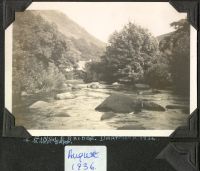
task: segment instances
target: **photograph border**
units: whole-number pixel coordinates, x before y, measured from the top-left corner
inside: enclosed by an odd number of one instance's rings
[[[96,134],[106,136],[123,136],[121,135],[130,136],[142,136],[167,137],[171,135],[173,136],[178,133],[174,133],[173,134],[174,130],[124,130],[103,130],[105,129],[92,131],[90,130],[70,130],[72,129],[66,130],[29,130],[25,131],[26,130],[23,126],[17,126],[16,128],[17,130],[22,129],[24,133],[24,131],[31,135],[36,136],[57,136],[55,135],[64,136],[76,135],[81,136],[95,136]],[[179,6],[175,2],[175,6],[172,1],[168,4],[171,4],[178,12],[182,12],[187,13],[187,17],[192,26],[190,28],[190,44],[193,43],[191,46],[192,47],[190,51],[190,61],[194,62],[194,58],[196,60],[196,52],[195,44],[198,42],[193,39],[195,39],[197,35],[195,30],[196,26],[194,21],[193,20],[192,16],[191,7],[189,10],[185,11],[180,11]],[[10,46],[12,46],[12,27],[11,23],[10,23],[5,32],[5,39],[6,43],[5,45],[6,49],[5,50],[5,55],[7,56],[5,59],[5,66],[7,66],[11,65],[10,60],[12,63],[12,53],[10,49]],[[12,91],[7,93],[7,89],[6,88],[5,97],[5,105],[7,109],[7,111],[11,111],[12,105],[11,100],[12,102],[12,97],[10,97],[10,94],[12,94]],[[10,77],[5,77],[5,88],[9,87],[11,82],[12,82],[12,73],[8,72],[7,71],[5,67],[5,75],[7,75]],[[194,111],[197,101],[193,99],[197,98],[196,97],[195,95],[191,96],[191,87],[190,90],[190,103],[192,100],[194,105],[190,105],[190,114]],[[192,83],[196,83],[197,80],[195,80],[193,75],[195,74],[194,71],[195,71],[196,67],[191,67],[192,64],[190,64],[190,72],[192,71],[194,73],[190,73],[190,86],[190,88]],[[36,6],[35,8],[31,8],[31,4],[30,6],[25,10],[37,10],[37,5],[41,4],[40,3],[32,4]],[[5,125],[3,130],[7,130],[9,129],[5,129],[6,128],[10,127]],[[6,131],[4,131],[4,136],[6,136]],[[197,94],[195,90],[193,94]],[[194,89],[197,87],[193,85]],[[192,116],[188,116],[189,119]],[[191,78],[193,79],[191,82]],[[10,115],[12,115],[11,112]],[[169,2],[164,2],[167,3]],[[13,131],[13,126],[12,129]],[[178,128],[181,129],[183,128]]]
[[[198,142],[200,137],[199,116],[199,99],[200,95],[199,88],[199,80],[200,64],[200,56],[197,51],[197,84],[198,88],[197,93],[197,109],[189,116],[188,121],[188,125],[183,127],[178,127],[171,135],[167,140],[169,143],[160,153],[156,158],[166,160],[175,170],[180,171],[199,171],[198,161],[199,163],[199,144]],[[4,86],[5,74],[5,65],[4,67],[5,58],[4,54],[5,54],[4,48],[5,38],[5,30],[14,20],[15,11],[24,11],[31,3],[31,1],[22,0],[14,1],[7,0],[0,4],[1,13],[0,22],[3,26],[0,31],[0,37],[3,37],[0,41],[0,52],[1,56],[0,61],[0,76],[1,80],[0,85],[0,108],[1,112],[0,119],[0,124],[2,127],[1,132],[4,138],[7,137],[15,137],[12,141],[17,142],[21,138],[29,140],[34,138],[29,134],[23,126],[19,127],[15,127],[15,119],[13,115],[5,108],[4,104],[5,84]],[[171,0],[170,2],[179,12],[188,12],[188,19],[191,23],[198,31],[198,40],[200,35],[199,30],[199,17],[200,11],[199,6],[199,2],[191,0],[189,1],[175,1]],[[166,138],[162,137],[154,138],[159,141],[161,140],[165,141]],[[199,52],[200,46],[199,42],[197,49]],[[167,1],[152,1],[155,2],[169,2]],[[100,144],[97,142],[93,144]],[[57,1],[50,1],[53,2],[59,2]],[[126,141],[127,144],[130,141]],[[116,141],[111,143],[117,143]],[[146,2],[151,2],[149,1],[143,1]],[[3,143],[0,144],[3,146]]]

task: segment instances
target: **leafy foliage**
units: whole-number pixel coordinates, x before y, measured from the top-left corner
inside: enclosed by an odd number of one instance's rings
[[[26,12],[22,13],[17,13],[16,18],[13,29],[13,38],[14,42],[13,47],[13,92],[18,94],[22,91],[33,93],[39,91],[47,91],[60,88],[60,87],[65,80],[63,73],[65,68],[70,67],[76,67],[76,63],[79,57],[79,53],[72,47],[71,42],[66,39],[61,33],[59,33],[55,25],[47,22],[42,18],[38,15],[35,15],[31,12]]]
[[[175,31],[172,33],[167,37],[160,42],[160,48],[161,50],[168,59],[169,61],[169,67],[172,77],[173,82],[177,91],[184,93],[189,93],[190,75],[190,29],[189,24],[186,19],[183,19],[176,22],[171,23],[171,26],[175,28]]]
[[[100,81],[105,81],[109,83],[118,82],[122,82],[126,84],[147,83],[156,88],[163,88],[171,84],[175,85],[178,90],[188,92],[189,84],[189,35],[189,25],[186,20],[182,20],[172,23],[171,26],[175,28],[175,31],[167,35],[158,43],[157,39],[150,34],[149,31],[133,23],[129,23],[124,26],[122,30],[114,32],[110,37],[105,53],[102,55],[102,49],[98,48],[96,44],[89,42],[82,38],[67,37],[60,32],[55,24],[48,22],[39,15],[29,12],[17,13],[13,31],[13,38],[14,42],[13,47],[13,92],[20,95],[21,92],[24,91],[32,93],[40,91],[48,91],[58,89],[63,85],[65,79],[78,78],[83,78],[85,82]],[[78,60],[83,59],[98,59],[89,62],[85,67],[86,73],[77,71],[78,65]],[[65,72],[67,68],[71,72]],[[75,77],[72,71],[76,72]],[[101,58],[99,59],[100,54]]]
[[[133,83],[139,82],[143,80],[144,72],[148,69],[151,64],[155,62],[158,55],[158,43],[156,39],[148,32],[148,30],[142,28],[132,23],[128,23],[120,32],[116,32],[111,36],[110,40],[110,44],[107,48],[107,50],[103,59],[104,63],[107,64],[107,68],[111,68],[108,70],[112,70],[111,75],[114,79],[113,81],[124,81],[128,82]]]
[[[102,62],[98,62],[92,61],[94,62],[90,62],[86,64],[85,68],[86,72],[85,73],[84,82],[88,83],[89,82],[96,82],[102,80],[104,75],[103,74],[105,67]]]
[[[161,89],[166,87],[167,86],[171,85],[171,75],[169,71],[169,66],[165,64],[161,63],[157,64],[155,64],[150,67],[147,71],[145,75],[145,82],[149,84],[152,87],[157,88],[161,88]]]
[[[118,32],[114,32],[111,36],[109,41],[109,45],[107,46],[105,54],[102,56],[102,60],[100,65],[103,66],[101,79],[108,82],[114,82],[118,81],[130,83],[135,83],[143,80],[144,72],[150,67],[152,63],[155,63],[157,58],[159,54],[158,43],[156,39],[147,30],[140,27],[132,23],[127,23],[122,30]]]
[[[111,36],[105,53],[102,57],[100,62],[94,63],[89,63],[86,70],[87,74],[86,81],[99,81],[97,80],[105,81],[111,83],[118,81],[127,84],[142,83],[146,83],[150,85],[155,88],[164,88],[168,86],[174,86],[176,90],[182,93],[189,93],[189,70],[190,60],[189,31],[189,25],[186,19],[181,20],[173,23],[170,25],[175,28],[175,31],[167,34],[160,40],[159,45],[157,40],[145,29],[132,23],[128,23],[122,30],[118,32],[114,32]]]

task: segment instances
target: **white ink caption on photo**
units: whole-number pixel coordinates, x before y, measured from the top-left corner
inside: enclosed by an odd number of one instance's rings
[[[106,146],[65,146],[65,152],[64,156],[65,160],[65,171],[107,171],[107,150]]]

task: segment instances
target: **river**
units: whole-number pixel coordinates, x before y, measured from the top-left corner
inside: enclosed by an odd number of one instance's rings
[[[98,89],[87,88],[87,85],[82,82],[78,81],[72,81],[69,83],[83,87],[80,89],[74,90],[70,92],[76,97],[70,99],[58,100],[54,99],[55,93],[43,93],[25,96],[23,96],[22,100],[24,105],[18,106],[19,107],[13,106],[13,113],[16,119],[16,125],[24,126],[27,129],[44,129],[42,130],[55,129],[57,130],[62,129],[88,129],[92,130],[99,129],[107,129],[111,130],[122,129],[145,130],[146,129],[169,130],[175,129],[178,126],[185,124],[187,118],[190,114],[180,109],[167,109],[163,112],[142,110],[143,111],[136,114],[132,113],[125,114],[123,113],[116,113],[111,119],[100,120],[104,112],[95,111],[95,108],[105,100],[110,94],[115,93],[121,93],[132,96],[138,98],[147,99],[163,106],[176,104],[181,105],[189,106],[189,100],[181,96],[173,94],[171,90],[160,90],[160,93],[149,95],[145,95],[140,92],[139,94],[134,90],[119,89],[114,86],[105,85],[105,88],[96,88]],[[37,101],[44,101],[50,103],[48,104],[36,109],[30,109],[29,106]]]

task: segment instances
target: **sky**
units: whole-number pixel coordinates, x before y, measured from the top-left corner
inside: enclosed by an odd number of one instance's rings
[[[173,28],[170,27],[170,23],[174,22],[186,17],[186,13],[179,13],[167,2],[33,2],[27,10],[58,10],[64,13],[71,19],[87,30],[91,34],[100,40],[104,42],[108,42],[109,36],[116,30],[118,31],[123,28],[123,26],[129,22],[132,22],[146,28],[155,36],[161,35],[173,31]]]

